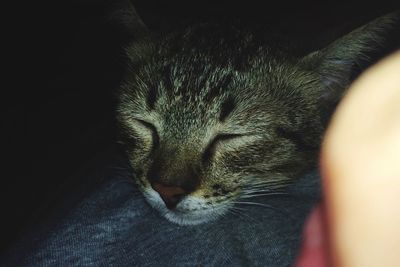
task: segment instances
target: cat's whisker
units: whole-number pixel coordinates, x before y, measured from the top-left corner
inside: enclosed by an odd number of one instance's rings
[[[234,201],[235,204],[240,204],[244,205],[257,206],[267,208],[275,211],[282,215],[289,216],[291,217],[289,213],[288,215],[288,212],[285,212],[285,210],[280,209],[271,205],[266,204],[262,203],[246,201]]]
[[[273,184],[287,184],[287,181],[261,181],[263,182],[251,183],[249,184],[254,185],[264,185],[268,184],[266,185]]]
[[[269,208],[273,208],[273,206],[267,204],[255,202],[243,201],[234,201],[235,204],[240,204],[251,205],[265,207]]]
[[[271,184],[261,184],[255,185],[251,184],[246,186],[249,188],[263,188],[267,189]]]
[[[122,184],[133,185],[135,186],[137,184],[132,180],[122,180],[118,181],[114,183],[111,184],[112,187],[114,187],[114,186]]]
[[[135,183],[137,182],[133,179],[129,178],[126,178],[118,180],[115,182],[126,182]]]
[[[245,188],[241,190],[242,192],[246,193],[261,192],[272,192],[270,193],[274,192],[277,192],[277,190],[275,190],[267,188]]]
[[[255,187],[246,187],[248,188],[243,188],[242,191],[245,192],[284,192],[286,191],[281,188],[271,188]]]
[[[121,173],[131,176],[133,172],[131,169],[132,168],[127,167],[113,166],[108,166],[110,167],[106,167],[110,170],[114,171],[118,171],[118,173]]]
[[[264,196],[287,196],[290,194],[284,193],[267,193],[263,194],[246,194],[240,197],[241,199],[248,198],[252,198]]]
[[[242,192],[247,193],[260,192],[265,193],[267,192],[276,193],[280,192],[279,193],[285,192],[283,190],[276,188],[271,188],[255,187],[248,187],[243,189],[242,188]]]
[[[246,192],[277,192],[277,190],[276,189],[268,188],[257,187],[253,188],[254,187],[247,187],[249,188],[244,188],[243,191]]]
[[[278,188],[269,186],[246,186],[242,189],[245,190],[254,190],[261,191],[259,190],[266,191],[274,192],[278,190],[282,190],[282,188]]]
[[[236,207],[233,207],[227,211],[235,215],[237,215],[243,217],[245,217],[250,220],[256,223],[260,223],[256,219],[249,215],[244,213],[243,211],[247,211],[245,209],[241,209]]]
[[[236,204],[240,204],[254,206],[258,206],[270,209],[275,211],[279,214],[283,216],[287,217],[292,220],[296,220],[295,219],[287,210],[270,205],[262,203],[245,201],[235,201]]]
[[[123,170],[127,170],[127,171],[131,168],[127,167],[115,166],[108,166],[108,169]]]
[[[289,182],[286,180],[270,180],[268,181],[253,181],[249,182],[250,185],[254,185],[255,186],[260,185],[277,184],[286,184]]]

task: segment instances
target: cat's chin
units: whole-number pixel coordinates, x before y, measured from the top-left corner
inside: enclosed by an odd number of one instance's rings
[[[165,214],[163,213],[165,218],[171,222],[174,223],[181,225],[196,225],[209,222],[214,220],[220,217],[223,214],[219,214],[210,210],[212,211],[194,211],[189,214],[183,214],[179,212],[173,211],[169,211]]]
[[[229,208],[229,204],[222,205],[218,205],[218,207],[212,206],[207,205],[204,200],[196,197],[188,197],[178,204],[175,209],[171,210],[166,207],[158,193],[150,189],[143,192],[145,198],[150,205],[157,210],[169,221],[176,224],[181,225],[196,225],[209,222],[215,220],[221,216],[226,213]]]

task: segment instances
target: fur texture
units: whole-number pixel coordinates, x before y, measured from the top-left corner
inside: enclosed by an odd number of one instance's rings
[[[121,87],[117,114],[121,140],[124,144],[138,183],[148,202],[171,221],[181,224],[197,224],[216,218],[237,203],[245,203],[247,199],[262,194],[269,194],[285,185],[306,171],[316,166],[320,142],[326,125],[326,118],[349,84],[352,66],[374,49],[382,42],[385,31],[400,16],[398,12],[378,19],[341,38],[323,50],[314,52],[304,57],[295,57],[281,49],[273,48],[252,34],[233,27],[205,24],[196,25],[160,38],[144,37],[128,47],[127,52],[131,62],[125,81]],[[167,208],[157,192],[150,185],[155,182],[183,188],[188,192],[173,210]]]

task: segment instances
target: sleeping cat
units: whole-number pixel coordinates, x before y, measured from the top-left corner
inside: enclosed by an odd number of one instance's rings
[[[136,180],[148,203],[161,212],[163,216],[172,222],[184,225],[207,222],[225,213],[234,205],[257,195],[271,194],[311,168],[315,169],[321,140],[326,124],[326,118],[349,85],[353,66],[381,44],[386,29],[391,27],[399,16],[398,12],[377,19],[341,38],[323,49],[302,57],[292,56],[283,50],[271,47],[252,34],[234,27],[209,24],[200,24],[158,38],[152,37],[139,18],[132,23],[132,28],[137,34],[137,38],[127,49],[130,65],[126,78],[119,93],[119,102],[117,113],[121,141],[125,146]]]

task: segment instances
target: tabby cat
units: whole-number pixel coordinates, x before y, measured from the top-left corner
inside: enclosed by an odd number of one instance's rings
[[[119,92],[119,101],[117,113],[121,141],[125,146],[137,182],[147,201],[166,218],[172,222],[184,225],[191,225],[210,221],[225,213],[237,202],[261,194],[267,194],[290,183],[294,179],[316,165],[320,143],[326,124],[326,116],[338,101],[351,81],[351,72],[354,65],[379,46],[385,35],[385,30],[393,26],[400,13],[396,12],[377,19],[339,39],[321,50],[299,57],[269,46],[250,33],[233,27],[210,24],[200,24],[157,38],[149,34],[139,17],[131,25],[138,38],[126,49],[130,62],[128,72]]]

